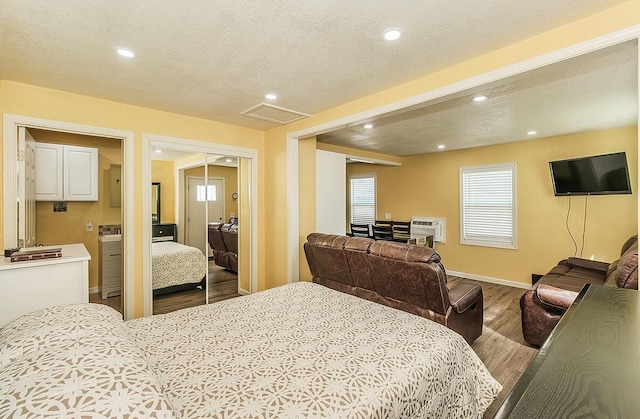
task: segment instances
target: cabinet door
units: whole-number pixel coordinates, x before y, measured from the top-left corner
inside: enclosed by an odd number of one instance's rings
[[[70,201],[98,201],[98,150],[94,148],[81,147],[75,146],[64,146],[64,168],[63,172],[64,186],[64,199]]]
[[[63,179],[62,175],[63,165],[63,146],[56,144],[40,143],[36,143],[36,161],[35,165],[36,171],[36,191],[35,195],[37,201],[59,201],[63,200]]]

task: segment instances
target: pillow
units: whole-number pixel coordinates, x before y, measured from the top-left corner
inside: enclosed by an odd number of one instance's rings
[[[161,389],[161,385],[142,352],[130,335],[118,312],[104,305],[92,304],[77,304],[37,310],[0,327],[0,387],[2,391],[0,402],[0,417],[127,417],[176,418],[175,411]]]
[[[618,263],[618,267],[616,271],[616,282],[619,288],[623,288],[638,289],[638,275],[637,271],[638,265],[638,251],[637,244],[636,244],[630,248],[623,254]]]

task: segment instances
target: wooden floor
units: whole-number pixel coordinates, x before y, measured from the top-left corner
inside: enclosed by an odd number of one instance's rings
[[[209,263],[209,302],[211,303],[240,296],[237,291],[238,289],[238,281],[237,274],[226,270],[216,265],[211,260]],[[162,295],[154,298],[153,305],[153,314],[162,314],[174,311],[180,309],[205,304],[205,291],[194,288],[193,290],[188,290]],[[120,296],[110,297],[104,300],[101,299],[98,293],[90,294],[90,302],[109,305],[122,313]]]
[[[471,346],[496,380],[503,385],[503,389],[494,402],[485,413],[484,418],[492,418],[501,404],[530,363],[537,354],[538,350],[525,342],[522,334],[519,301],[524,289],[515,288],[483,282],[477,282],[482,286],[484,306],[484,321],[483,334]],[[448,276],[448,282],[451,286],[462,279]]]

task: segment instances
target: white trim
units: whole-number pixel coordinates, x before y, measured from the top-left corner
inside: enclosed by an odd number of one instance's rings
[[[352,154],[345,155],[347,159],[356,159],[352,161],[355,161],[356,163],[373,164],[400,167],[403,163],[387,160],[374,158],[364,157]]]
[[[293,134],[287,135],[287,206],[288,210],[287,225],[288,240],[287,241],[287,283],[299,282],[299,265],[300,261],[299,254],[300,239],[299,218],[299,182],[298,163],[299,159],[298,152],[299,147],[298,140],[302,136]]]
[[[238,293],[241,295],[249,295],[250,293],[250,292],[244,289],[239,287],[238,289]]]
[[[256,149],[206,142],[174,137],[169,137],[155,134],[143,133],[142,138],[142,179],[143,185],[151,184],[150,148],[160,148],[194,153],[217,154],[250,159],[250,180],[251,186],[249,196],[249,202],[251,217],[249,228],[250,254],[250,266],[249,270],[250,284],[249,293],[257,291],[258,287],[258,210],[257,206],[258,200],[258,150]],[[151,273],[151,240],[143,240],[143,253],[142,257],[143,269],[143,296],[143,316],[153,315],[153,307]],[[143,187],[141,192],[142,196],[142,214],[150,214],[151,188]],[[176,181],[184,177],[184,169],[206,163],[206,158],[198,162],[190,162],[176,167]],[[147,217],[143,225],[143,237],[151,238],[151,217]]]
[[[15,176],[5,176],[6,173],[16,173],[16,160],[13,156],[17,156],[17,136],[18,126],[99,137],[113,138],[122,140],[123,160],[123,169],[122,178],[124,185],[124,198],[121,209],[123,216],[122,222],[123,226],[124,302],[124,319],[128,320],[134,317],[134,294],[135,290],[133,257],[134,237],[133,230],[128,230],[134,223],[134,135],[132,131],[119,130],[75,123],[45,119],[5,113],[3,118],[3,223],[5,248],[15,247],[17,235],[8,233],[18,231],[15,227],[17,217],[15,201],[17,194],[17,180]]]
[[[98,293],[99,289],[99,287],[90,287],[89,290],[89,294]]]
[[[640,37],[640,25],[635,25],[630,27],[585,41],[495,70],[485,73],[388,104],[287,134],[287,184],[288,244],[287,252],[288,256],[287,283],[298,277],[299,256],[298,258],[299,232],[298,171],[298,156],[297,143],[298,139],[321,134],[388,113],[423,104],[429,101],[493,82],[584,54]],[[295,185],[295,191],[291,190]]]
[[[484,276],[461,272],[447,270],[447,276],[452,276],[469,279],[495,284],[513,287],[523,289],[529,289],[532,285],[520,282],[503,279]]]

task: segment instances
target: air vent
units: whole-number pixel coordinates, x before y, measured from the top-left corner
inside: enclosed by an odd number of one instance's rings
[[[275,106],[268,104],[262,103],[243,112],[242,113],[243,115],[269,121],[283,124],[287,124],[303,118],[309,117],[310,115]]]

